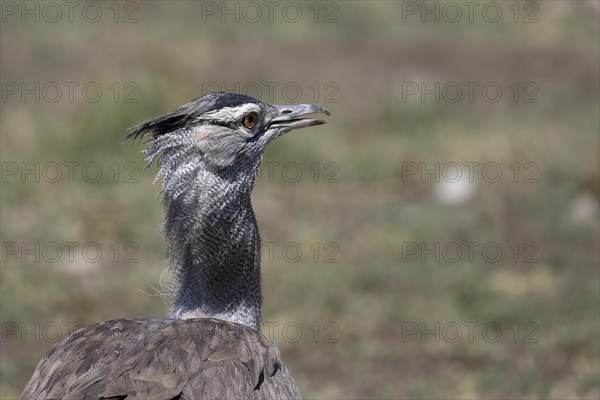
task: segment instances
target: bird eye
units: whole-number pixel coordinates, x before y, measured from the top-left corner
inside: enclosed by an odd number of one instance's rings
[[[243,124],[247,129],[251,129],[255,126],[258,119],[258,116],[256,112],[251,112],[244,116],[243,120]]]

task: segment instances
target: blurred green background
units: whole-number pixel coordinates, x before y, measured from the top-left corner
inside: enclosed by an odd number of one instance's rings
[[[273,103],[317,102],[331,110],[330,125],[292,133],[271,145],[252,200],[265,244],[263,267],[265,332],[277,343],[305,398],[335,399],[357,398],[466,399],[484,398],[599,399],[599,1],[475,2],[471,14],[463,2],[297,2],[293,3],[149,2],[74,2],[71,16],[65,3],[27,3],[3,1],[1,31],[1,236],[2,240],[0,398],[17,398],[44,352],[73,326],[116,318],[165,315],[169,307],[158,294],[166,250],[159,229],[162,217],[158,185],[152,185],[156,169],[145,169],[140,145],[120,144],[126,129],[139,121],[165,113],[210,90],[240,91]],[[461,166],[463,179],[456,182],[456,165]],[[465,178],[472,164],[473,182]]]

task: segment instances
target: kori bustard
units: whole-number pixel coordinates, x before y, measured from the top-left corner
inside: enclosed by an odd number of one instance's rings
[[[40,362],[22,394],[22,399],[271,399],[300,398],[299,391],[276,346],[260,333],[261,316],[260,240],[258,227],[251,204],[251,195],[264,151],[272,140],[292,130],[322,124],[320,119],[304,118],[306,114],[330,114],[326,109],[314,104],[292,105],[270,105],[245,95],[220,92],[206,95],[190,102],[168,114],[142,123],[130,129],[127,139],[148,138],[147,157],[148,165],[155,162],[163,179],[162,198],[165,210],[164,232],[167,241],[169,265],[173,278],[173,305],[170,317],[125,319],[96,323],[79,330],[50,349]]]

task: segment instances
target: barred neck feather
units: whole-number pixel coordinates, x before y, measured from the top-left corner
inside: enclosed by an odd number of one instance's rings
[[[175,298],[172,313],[173,317],[181,319],[201,317],[211,317],[244,324],[258,330],[260,326],[261,289],[260,284],[260,238],[250,199],[260,160],[241,162],[224,169],[207,166],[200,151],[192,145],[192,130],[182,130],[155,137],[146,151],[149,165],[156,159],[160,168],[156,178],[163,177],[162,190],[166,215],[163,228],[168,244],[169,267],[173,277],[172,290]]]

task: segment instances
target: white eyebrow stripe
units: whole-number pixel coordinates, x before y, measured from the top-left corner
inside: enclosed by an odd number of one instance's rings
[[[202,118],[205,118],[219,120],[226,122],[236,122],[240,120],[248,113],[253,111],[258,113],[262,110],[260,108],[257,104],[249,103],[234,107],[225,107],[221,109],[205,113]]]

